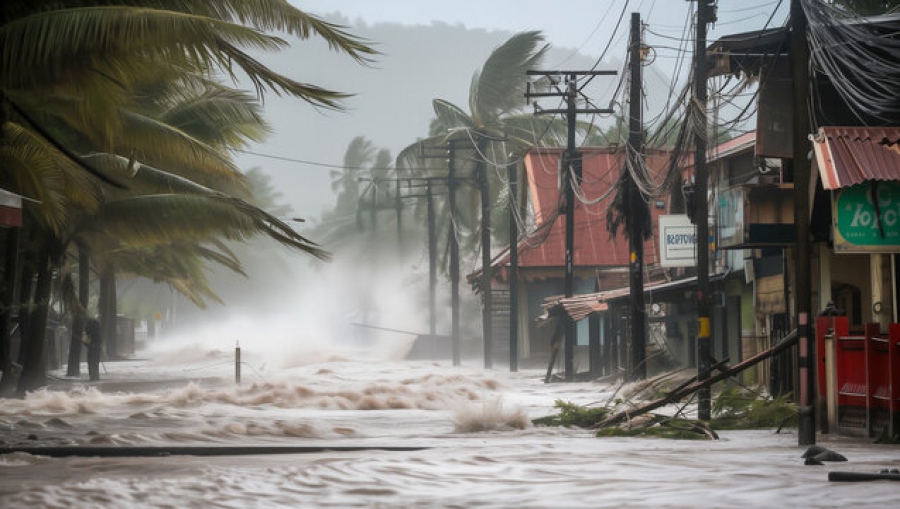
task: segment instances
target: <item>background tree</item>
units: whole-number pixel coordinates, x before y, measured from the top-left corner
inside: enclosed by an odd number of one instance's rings
[[[447,167],[444,161],[424,158],[425,153],[433,154],[436,147],[447,147],[450,142],[465,148],[456,155],[458,177],[475,178],[476,166],[487,171],[488,187],[490,191],[491,213],[497,224],[506,224],[508,203],[499,203],[500,196],[510,198],[503,188],[507,165],[516,165],[527,149],[534,146],[555,146],[566,139],[565,123],[548,117],[540,117],[524,111],[527,105],[525,97],[527,70],[537,68],[548,49],[539,31],[516,34],[492,52],[479,71],[473,75],[470,86],[468,111],[441,99],[434,99],[433,105],[436,116],[431,125],[429,136],[403,149],[397,159],[397,167],[401,172],[408,168],[420,168],[419,176],[447,176]],[[458,203],[462,204],[455,218],[451,218],[446,200],[438,200],[441,238],[445,238],[452,219],[459,232],[463,234],[476,231],[478,217],[478,187],[465,185],[460,188]],[[507,242],[508,228],[492,228],[492,235],[502,242]],[[464,235],[461,240],[469,253],[477,243],[476,236]]]

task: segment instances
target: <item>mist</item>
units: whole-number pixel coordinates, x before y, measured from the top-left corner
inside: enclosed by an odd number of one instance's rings
[[[326,20],[347,26],[350,32],[369,41],[381,53],[367,66],[332,51],[321,40],[313,39],[292,44],[285,52],[260,56],[266,64],[292,77],[353,95],[344,102],[344,112],[317,110],[303,101],[269,95],[264,100],[266,118],[275,130],[267,140],[238,155],[238,164],[247,168],[257,166],[269,175],[297,214],[307,219],[316,218],[333,203],[329,174],[333,164],[339,166],[353,137],[365,136],[377,147],[388,148],[394,157],[405,147],[428,135],[429,124],[434,116],[432,101],[440,97],[467,110],[470,83],[474,73],[480,69],[491,52],[512,37],[513,32],[476,29],[436,22],[429,25],[407,26],[396,23],[367,24],[360,19],[350,20],[336,13],[324,16]],[[543,63],[548,67],[589,68],[595,63],[595,58],[577,54],[575,50],[552,47]],[[591,85],[586,92],[605,105],[616,84],[613,79],[604,78]],[[619,69],[622,61],[614,55],[604,68]]]

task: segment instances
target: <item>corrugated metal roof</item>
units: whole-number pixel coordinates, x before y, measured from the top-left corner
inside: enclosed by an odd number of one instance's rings
[[[612,239],[606,227],[606,212],[612,198],[612,191],[622,169],[624,152],[607,149],[581,148],[583,177],[581,201],[576,198],[573,264],[577,267],[603,267],[628,265],[628,241],[622,234]],[[541,225],[536,232],[519,244],[519,267],[563,267],[565,258],[565,216],[560,214],[559,161],[564,149],[542,149],[529,152],[526,158],[529,188],[537,222]],[[646,164],[652,173],[661,179],[669,159],[669,152],[649,152],[645,158]],[[656,240],[652,238],[645,242],[645,265],[658,263],[659,255]],[[654,228],[660,214],[666,213],[667,208],[657,209],[651,205]],[[498,259],[499,265],[507,265],[508,255]]]
[[[816,161],[824,188],[828,190],[832,190],[854,185],[870,180],[900,180],[900,127],[821,127],[813,142]]]

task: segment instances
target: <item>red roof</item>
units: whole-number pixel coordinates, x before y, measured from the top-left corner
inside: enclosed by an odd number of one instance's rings
[[[628,240],[620,231],[614,239],[607,230],[606,215],[614,194],[614,187],[623,168],[624,152],[595,148],[581,148],[583,176],[581,196],[576,197],[573,264],[577,267],[608,267],[628,265]],[[565,216],[558,214],[561,192],[559,185],[559,160],[565,149],[532,149],[525,158],[530,196],[538,226],[537,231],[519,244],[519,267],[563,267],[565,256]],[[652,152],[645,157],[646,165],[660,182],[669,159],[669,152]],[[652,237],[645,244],[644,264],[648,265],[657,263],[659,258],[656,239]],[[651,204],[654,229],[657,224],[659,215],[666,213],[668,203],[660,209]],[[502,266],[509,263],[508,252],[496,262]]]
[[[833,190],[861,183],[868,180],[900,180],[900,127],[821,127],[813,143],[817,164],[824,188],[828,190]]]

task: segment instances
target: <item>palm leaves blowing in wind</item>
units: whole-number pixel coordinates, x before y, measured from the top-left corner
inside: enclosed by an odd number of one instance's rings
[[[20,390],[31,390],[43,383],[43,333],[48,314],[52,276],[65,262],[71,243],[79,244],[83,253],[91,252],[107,275],[124,265],[145,272],[194,297],[206,294],[196,264],[179,262],[175,256],[146,257],[148,251],[170,246],[174,253],[241,268],[217,239],[240,239],[261,233],[320,258],[326,254],[279,219],[250,204],[246,183],[231,159],[230,151],[263,136],[267,129],[254,102],[268,93],[295,97],[317,108],[338,109],[345,94],[291,78],[263,65],[251,53],[280,50],[288,46],[288,37],[304,40],[314,36],[324,39],[334,50],[363,63],[375,55],[374,49],[342,28],[310,16],[282,0],[183,0],[65,1],[4,0],[0,12],[0,187],[24,196],[25,227],[5,231],[4,263],[17,258],[19,269],[3,271],[0,322],[0,388],[9,382],[9,323],[14,310],[18,311],[24,363]],[[256,97],[237,90],[238,78],[252,82]],[[100,310],[108,328],[116,314]],[[128,253],[145,256],[141,263],[129,263]],[[20,274],[18,293],[13,293],[12,274]]]
[[[467,111],[443,99],[433,99],[435,116],[429,137],[408,146],[397,157],[397,172],[419,170],[420,176],[440,176],[446,174],[447,168],[444,160],[436,162],[426,157],[426,148],[447,147],[451,142],[461,149],[457,158],[457,175],[465,176],[473,171],[486,171],[491,203],[496,204],[501,196],[506,196],[510,205],[515,205],[515,197],[510,197],[501,184],[508,165],[517,165],[529,147],[545,145],[557,145],[566,139],[565,123],[546,117],[538,117],[525,110],[527,103],[525,98],[527,70],[537,68],[549,48],[539,31],[517,33],[492,52],[479,71],[474,73],[470,85]],[[477,201],[477,193],[466,187],[463,192],[469,191],[460,201],[471,205],[461,209],[453,220],[457,229],[475,229],[474,222],[479,217],[473,206]],[[499,218],[506,218],[504,205],[491,209]],[[441,229],[448,228],[449,210],[437,216],[445,218]],[[504,239],[504,228],[495,229],[499,238]]]

